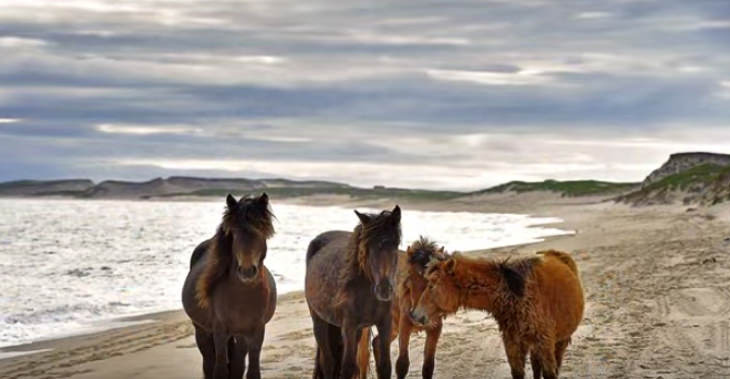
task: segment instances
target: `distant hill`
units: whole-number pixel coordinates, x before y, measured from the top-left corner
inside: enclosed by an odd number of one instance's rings
[[[561,181],[549,179],[541,182],[535,182],[513,181],[483,190],[475,192],[475,194],[502,193],[509,192],[522,193],[526,192],[543,191],[554,192],[559,194],[564,197],[593,196],[591,195],[616,195],[639,187],[641,183],[625,182],[611,182],[591,180],[583,180]]]
[[[69,179],[65,180],[51,180],[47,181],[29,180],[23,180],[6,182],[0,183],[0,196],[43,196],[57,194],[72,194],[86,191],[93,187],[94,183],[90,180],[86,179]]]
[[[601,196],[637,206],[644,205],[677,203],[711,205],[730,200],[730,155],[698,152],[672,154],[667,162],[647,176],[643,182],[611,182],[592,180],[574,180],[568,181],[548,180],[537,182],[513,181],[486,189],[472,192],[437,191],[376,186],[372,188],[363,188],[330,181],[299,181],[283,179],[212,178],[180,177],[158,178],[143,182],[108,180],[96,184],[87,179],[54,180],[50,181],[26,180],[0,183],[0,196],[24,197],[55,196],[96,199],[139,199],[172,198],[190,196],[223,196],[227,194],[242,195],[265,191],[271,195],[281,198],[331,194],[363,199],[383,198],[433,201],[455,199],[465,196],[508,193],[551,192],[564,197]]]
[[[183,177],[169,177],[140,182],[109,180],[94,184],[91,180],[83,179],[76,180],[44,181],[29,180],[0,183],[0,196],[24,197],[57,196],[91,199],[136,199],[169,198],[188,196],[223,196],[229,193],[241,195],[266,191],[270,195],[282,198],[325,194],[346,195],[363,198],[375,198],[379,197],[421,199],[446,199],[464,195],[460,192],[405,189],[377,186],[373,188],[361,188],[335,182],[323,181],[299,181],[284,179],[209,178]]]

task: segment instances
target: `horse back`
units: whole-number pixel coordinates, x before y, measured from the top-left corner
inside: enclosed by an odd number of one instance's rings
[[[192,269],[195,264],[200,260],[207,251],[209,247],[211,240],[211,238],[200,243],[194,250],[191,256],[190,263],[190,269]]]
[[[545,251],[541,251],[536,254],[542,255],[546,257],[553,257],[559,260],[568,266],[574,274],[578,275],[578,270],[577,266],[575,262],[569,254],[561,251],[553,250],[549,250]]]
[[[308,265],[313,256],[322,250],[327,247],[330,251],[332,247],[341,248],[345,247],[349,238],[352,233],[345,231],[329,231],[320,234],[311,241],[307,249],[306,260]]]

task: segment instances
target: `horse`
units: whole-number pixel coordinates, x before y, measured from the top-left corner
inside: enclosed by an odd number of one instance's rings
[[[457,254],[443,261],[435,261],[429,264],[425,276],[429,283],[411,313],[411,318],[424,325],[445,315],[454,313],[460,308],[485,310],[493,315],[500,329],[513,379],[524,379],[524,366],[529,352],[534,378],[557,379],[566,349],[583,316],[584,306],[584,295],[577,267],[573,259],[567,253],[550,250],[538,252],[539,256],[513,260],[498,261],[483,259],[471,259]]]
[[[229,194],[226,199],[226,207],[222,220],[214,236],[198,245],[192,254],[189,271],[183,287],[182,300],[184,309],[194,325],[196,342],[203,359],[204,379],[241,379],[246,369],[246,355],[249,363],[246,375],[248,379],[260,378],[260,355],[265,332],[265,325],[273,316],[276,304],[276,286],[273,276],[264,265],[267,249],[267,241],[274,233],[268,195],[264,193],[258,197],[244,197],[238,201]]]
[[[375,325],[380,335],[390,336],[392,327],[391,302],[395,290],[398,252],[401,236],[400,222],[402,209],[396,205],[392,211],[383,211],[378,214],[366,214],[355,211],[359,221],[353,232],[339,231],[328,231],[317,236],[309,244],[306,255],[305,295],[312,319],[317,348],[313,378],[334,378],[351,379],[359,371],[356,359],[358,344],[363,329]],[[377,378],[391,378],[390,345],[388,339],[383,339],[378,349]]]
[[[414,323],[409,316],[409,311],[412,309],[426,287],[427,282],[423,275],[427,265],[432,260],[444,260],[447,256],[443,247],[438,247],[436,243],[423,237],[409,245],[406,251],[399,253],[396,295],[392,302],[392,316],[393,328],[389,339],[390,343],[397,338],[399,343],[399,353],[396,363],[396,374],[399,379],[405,378],[409,370],[409,344],[411,335],[415,332],[426,331],[426,337],[422,374],[423,378],[432,378],[435,365],[435,356],[437,344],[441,333],[442,325],[440,318],[425,326]],[[360,379],[366,379],[369,362],[369,327],[362,334],[358,350],[358,365],[360,369]],[[381,336],[377,335],[372,342],[373,350],[377,352]]]

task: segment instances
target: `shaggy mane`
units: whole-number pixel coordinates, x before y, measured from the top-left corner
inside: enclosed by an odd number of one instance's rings
[[[533,258],[521,259],[512,261],[508,258],[498,264],[500,272],[510,291],[515,295],[522,298],[525,294],[525,285],[528,278],[532,272],[535,265],[541,260],[538,258]]]
[[[509,258],[499,261],[481,258],[468,258],[456,253],[453,257],[459,264],[459,274],[453,273],[458,283],[459,282],[466,288],[471,290],[490,287],[494,291],[504,290],[516,297],[520,298],[525,296],[525,287],[535,267],[542,262],[542,257],[534,257],[514,259]],[[434,261],[427,266],[429,274],[438,268],[438,261]],[[489,272],[493,272],[496,270],[499,275],[490,275]]]
[[[421,269],[425,269],[434,256],[442,258],[445,256],[440,250],[435,241],[430,240],[426,237],[420,236],[419,240],[416,241],[408,248],[414,252],[408,256],[408,263],[411,264],[418,265]]]
[[[267,204],[265,206],[257,202],[257,198],[248,196],[239,201],[237,207],[233,209],[226,207],[221,223],[207,250],[207,260],[204,268],[196,284],[196,297],[201,308],[205,309],[210,306],[210,297],[215,287],[227,274],[233,259],[232,248],[233,237],[231,233],[234,229],[238,229],[252,236],[266,240],[274,235],[273,220],[274,216]]]

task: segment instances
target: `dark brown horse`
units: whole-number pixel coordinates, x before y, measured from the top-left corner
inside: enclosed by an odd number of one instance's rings
[[[268,198],[264,192],[259,198],[246,197],[237,202],[229,193],[227,200],[227,207],[220,225],[214,237],[201,243],[193,252],[190,269],[183,288],[182,298],[184,309],[194,324],[196,341],[203,358],[203,372],[206,379],[242,378],[246,367],[245,359],[248,354],[249,364],[247,379],[260,378],[259,358],[264,337],[265,325],[272,317],[276,306],[276,288],[274,279],[263,263],[267,250],[267,240],[274,232]]]
[[[309,307],[318,348],[315,360],[314,378],[333,378],[352,379],[358,372],[356,358],[358,343],[363,329],[375,325],[380,335],[390,336],[392,328],[391,301],[395,289],[398,253],[401,235],[400,230],[401,209],[397,206],[391,211],[383,211],[378,214],[361,214],[355,210],[360,222],[353,232],[331,231],[318,235],[309,245],[306,258],[307,264],[305,283],[305,294]],[[378,349],[377,372],[378,378],[391,378],[390,339],[384,338]]]
[[[390,336],[390,342],[398,338],[399,344],[399,352],[396,364],[396,373],[398,378],[405,378],[409,370],[410,363],[409,356],[409,344],[411,335],[415,332],[426,331],[426,337],[422,374],[422,378],[432,378],[435,365],[435,356],[437,344],[442,330],[442,318],[434,318],[429,324],[424,326],[413,322],[409,316],[409,312],[414,307],[428,283],[423,275],[427,265],[432,261],[438,261],[445,260],[448,256],[445,252],[443,247],[438,247],[436,243],[422,236],[419,240],[413,242],[406,251],[399,254],[396,295],[392,302],[392,317],[393,329]],[[369,341],[369,328],[363,332],[358,349],[358,365],[360,369],[360,379],[366,379],[369,359],[368,349]],[[379,335],[372,340],[373,350],[377,352],[381,337]]]

